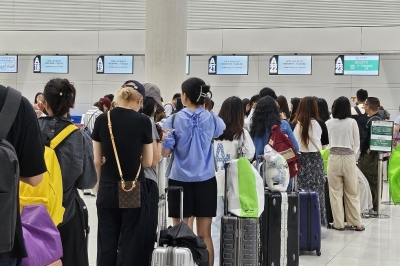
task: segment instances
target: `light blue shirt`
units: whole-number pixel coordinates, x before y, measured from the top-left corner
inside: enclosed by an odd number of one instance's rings
[[[198,108],[194,111],[186,108],[176,114],[174,121],[172,126],[172,116],[167,119],[163,124],[163,129],[176,129],[163,141],[163,150],[174,150],[174,159],[169,177],[171,179],[184,182],[198,182],[205,181],[215,176],[214,154],[212,140],[222,134],[225,129],[225,124],[222,119],[217,116],[214,112],[208,112],[202,108]]]

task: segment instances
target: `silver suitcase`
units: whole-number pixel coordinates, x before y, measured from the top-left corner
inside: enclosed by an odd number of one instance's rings
[[[194,263],[193,258],[191,251],[187,248],[167,247],[159,247],[154,250],[152,257],[152,266],[192,266],[198,265]]]
[[[187,248],[183,248],[163,246],[164,247],[157,247],[153,252],[152,257],[152,261],[151,266],[196,266],[191,251]],[[160,201],[159,207],[163,206],[165,208],[158,208],[164,210],[164,213],[160,215],[166,220],[163,223],[159,224],[158,242],[159,244],[160,230],[166,229],[167,223],[166,221],[167,217],[166,212],[167,214],[166,208],[167,210],[166,198]],[[165,189],[165,191],[172,190],[180,190],[180,216],[181,222],[183,219],[183,187],[171,187]]]

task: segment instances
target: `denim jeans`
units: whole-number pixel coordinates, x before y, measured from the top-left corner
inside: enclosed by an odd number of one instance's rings
[[[17,259],[8,259],[6,260],[0,260],[0,266],[17,266]]]

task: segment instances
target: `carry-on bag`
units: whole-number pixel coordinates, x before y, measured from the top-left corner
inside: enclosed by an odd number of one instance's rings
[[[227,187],[225,188],[224,205],[224,215],[221,219],[221,228],[220,265],[225,266],[259,266],[260,257],[259,254],[260,243],[259,236],[260,229],[259,228],[259,218],[242,218],[228,214]],[[226,163],[225,166],[225,184],[227,184],[227,179],[230,163]]]
[[[54,224],[44,205],[37,204],[39,205],[30,205],[23,207],[21,215],[21,220],[24,239],[28,257],[22,259],[21,266],[41,266],[50,264],[62,258],[63,252],[62,244],[60,234],[57,228]]]
[[[151,265],[154,266],[168,265],[169,266],[181,266],[185,265],[189,266],[193,266],[197,265],[194,260],[193,255],[190,249],[185,247],[180,247],[168,245],[170,237],[168,234],[170,229],[177,229],[175,230],[179,235],[179,229],[182,228],[182,230],[188,230],[189,227],[183,222],[183,187],[169,187],[165,189],[165,192],[175,190],[179,190],[180,194],[180,220],[181,222],[177,225],[166,230],[166,222],[159,225],[159,229],[160,233],[158,235],[159,239],[158,240],[159,247],[156,248],[153,252]],[[163,216],[166,220],[166,201],[164,198],[164,210],[165,212]],[[198,238],[194,233],[190,230],[193,235],[190,237]],[[190,233],[186,235],[190,235]]]
[[[261,238],[262,266],[268,266],[272,265],[279,266],[287,265],[290,266],[299,266],[299,211],[300,207],[298,192],[272,192],[268,190],[265,190],[265,207],[264,212],[260,220],[261,226]]]
[[[318,195],[316,192],[310,191],[299,191],[300,201],[300,250],[309,251],[315,251],[319,257],[321,254],[321,224],[320,207]]]

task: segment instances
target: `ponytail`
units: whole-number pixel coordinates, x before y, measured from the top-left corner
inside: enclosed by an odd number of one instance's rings
[[[182,92],[186,94],[186,95],[193,104],[199,105],[203,105],[205,102],[205,98],[212,98],[211,88],[210,86],[205,84],[205,83],[202,79],[196,78],[190,78],[182,83]]]
[[[73,108],[74,106],[76,94],[76,90],[74,86],[68,79],[63,79],[57,78],[49,81],[46,85],[44,91],[44,97],[47,104],[52,111],[54,117],[61,117],[68,113],[70,108]]]

